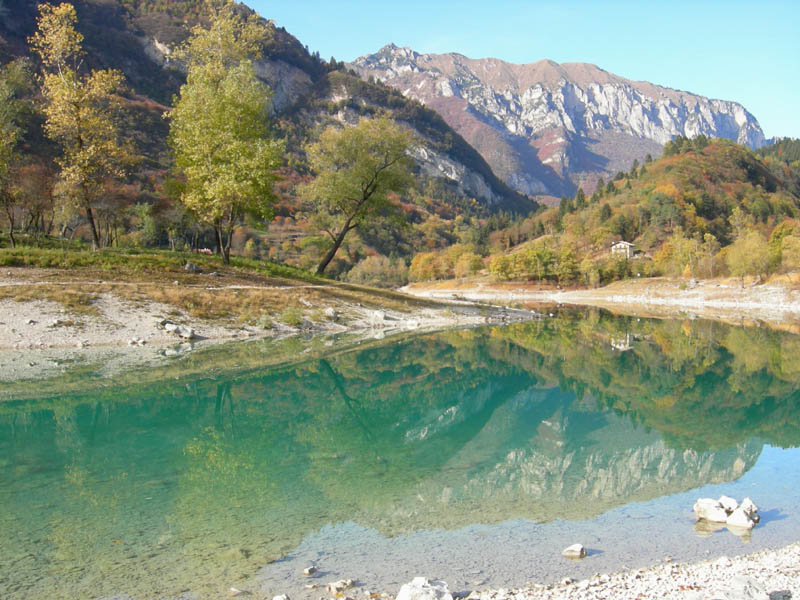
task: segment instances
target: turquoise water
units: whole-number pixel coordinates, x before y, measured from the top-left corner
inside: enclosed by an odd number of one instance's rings
[[[262,341],[243,343],[107,379],[87,367],[46,381],[11,385],[0,414],[0,598],[217,598],[234,586],[261,594],[320,595],[303,590],[302,568],[315,561],[323,582],[345,576],[386,591],[416,575],[445,576],[455,589],[508,584],[645,564],[665,556],[696,558],[711,552],[744,552],[800,539],[798,486],[800,431],[800,339],[791,334],[708,323],[615,318],[595,311],[578,311],[539,322],[476,330],[462,330],[367,344]],[[766,518],[746,540],[725,532],[695,531],[690,511],[696,496],[719,494],[754,497]],[[582,564],[561,561],[559,551],[578,540],[594,551]]]

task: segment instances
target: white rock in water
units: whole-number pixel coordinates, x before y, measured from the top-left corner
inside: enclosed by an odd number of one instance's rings
[[[732,578],[723,588],[709,597],[710,600],[769,600],[770,596],[759,582],[751,578],[742,576]]]
[[[284,594],[279,595],[273,596],[272,600],[290,600],[288,595]]]
[[[730,497],[724,495],[719,498],[718,502],[722,507],[728,514],[732,513],[739,506],[736,500]]]
[[[429,580],[424,577],[415,577],[411,582],[402,586],[395,600],[452,600],[453,597],[449,590],[446,582],[438,580]]]
[[[755,525],[755,521],[739,506],[726,520],[726,525],[748,529],[752,529]]]
[[[327,584],[326,588],[329,593],[335,594],[353,586],[354,583],[352,579],[347,579],[345,580],[339,580],[335,582],[331,582]]]
[[[325,317],[333,321],[337,320],[338,316],[338,315],[335,309],[331,307],[327,307],[323,312]]]
[[[719,501],[709,498],[699,498],[693,507],[695,514],[698,519],[705,519],[714,522],[727,522],[728,514],[719,502]]]
[[[578,543],[570,546],[566,548],[562,551],[562,556],[569,558],[576,558],[583,559],[586,555],[586,550],[583,545]]]
[[[741,506],[742,510],[746,513],[753,519],[758,522],[757,514],[759,509],[752,500],[748,497],[743,499]]]
[[[303,570],[303,574],[306,576],[310,576],[316,573],[317,573],[317,569],[314,565],[308,567]]]

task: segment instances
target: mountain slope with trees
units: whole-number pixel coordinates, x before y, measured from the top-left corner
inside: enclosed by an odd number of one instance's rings
[[[762,150],[763,160],[748,148],[726,140],[711,140],[701,136],[691,139],[679,136],[665,145],[662,159],[635,162],[628,172],[619,172],[606,183],[600,181],[594,194],[586,195],[581,188],[572,198],[562,198],[558,206],[539,211],[536,215],[518,220],[492,234],[487,262],[491,272],[502,279],[526,279],[561,283],[594,285],[633,275],[663,274],[702,278],[724,275],[762,277],[777,270],[790,270],[800,268],[800,195],[797,190],[797,160],[793,161],[792,142]],[[458,260],[440,253],[416,256],[411,267],[420,266],[427,255],[426,269],[412,269],[411,277],[419,280],[457,276],[452,267]],[[634,245],[632,257],[611,253],[612,244],[623,241]]]
[[[326,61],[308,51],[294,37],[241,4],[192,0],[76,0],[74,26],[83,46],[76,75],[87,77],[94,72],[121,73],[120,86],[109,99],[118,144],[128,152],[120,169],[97,171],[91,196],[83,204],[65,201],[62,164],[66,148],[52,135],[46,135],[44,101],[37,85],[18,87],[9,70],[3,77],[4,95],[23,100],[24,109],[7,118],[8,131],[15,131],[13,147],[14,163],[3,177],[4,195],[0,226],[12,246],[18,236],[24,244],[43,242],[54,235],[60,240],[91,240],[96,247],[169,247],[173,249],[216,248],[226,258],[231,252],[253,258],[266,258],[311,270],[332,249],[321,204],[299,193],[315,176],[305,150],[328,128],[343,129],[357,124],[360,120],[388,118],[412,134],[412,186],[389,195],[387,204],[346,241],[326,272],[341,279],[352,269],[355,283],[404,284],[411,254],[424,248],[441,248],[457,240],[456,230],[496,228],[509,220],[508,214],[529,214],[538,204],[499,181],[482,157],[432,110],[379,83],[364,81],[333,57]],[[269,119],[262,137],[284,143],[279,164],[270,159],[272,186],[263,187],[258,210],[228,210],[204,212],[200,204],[188,202],[186,150],[166,142],[178,121],[165,119],[186,80],[188,64],[182,50],[194,27],[208,28],[214,11],[224,6],[261,23],[263,31],[248,57],[259,84],[269,95]],[[37,82],[42,65],[28,42],[36,31],[39,2],[7,0],[0,14],[0,61],[22,68],[28,81]],[[403,218],[389,220],[390,212]]]

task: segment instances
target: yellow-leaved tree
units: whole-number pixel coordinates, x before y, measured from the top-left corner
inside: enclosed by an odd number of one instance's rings
[[[386,117],[376,119],[362,118],[358,125],[341,129],[331,125],[323,132],[318,142],[307,147],[308,161],[317,178],[302,189],[302,195],[316,203],[318,210],[325,213],[330,226],[324,229],[332,243],[316,269],[318,275],[322,275],[349,232],[371,219],[383,217],[399,218],[398,207],[390,200],[390,193],[402,194],[414,182],[411,170],[413,162],[408,154],[414,139],[410,131]]]
[[[280,166],[284,147],[283,141],[273,139],[269,127],[269,103],[272,94],[268,86],[257,79],[251,60],[261,56],[262,48],[271,31],[255,14],[244,18],[233,2],[226,2],[213,8],[209,28],[195,27],[190,37],[176,54],[188,66],[187,81],[181,88],[173,109],[168,115],[170,122],[169,144],[173,152],[177,173],[184,181],[181,201],[198,219],[214,227],[217,248],[225,263],[229,262],[231,238],[234,229],[246,215],[269,219],[273,202],[272,184],[276,179],[276,169]]]
[[[11,246],[15,246],[14,228],[15,224],[15,206],[17,194],[12,189],[12,169],[18,160],[17,145],[21,137],[22,131],[19,122],[23,107],[23,103],[19,96],[21,91],[26,87],[25,79],[28,75],[25,62],[21,59],[4,65],[0,69],[0,204],[4,208],[9,228],[9,238]]]
[[[94,250],[100,246],[100,240],[92,207],[101,195],[108,179],[124,175],[124,166],[131,158],[132,154],[120,140],[115,115],[119,106],[119,96],[124,80],[122,73],[116,70],[92,70],[85,73],[83,67],[83,36],[76,29],[77,18],[74,6],[68,3],[56,5],[40,4],[37,32],[28,40],[34,51],[40,56],[42,64],[42,92],[45,99],[46,135],[61,146],[61,154],[56,160],[60,168],[60,188],[64,197],[79,209],[85,212],[91,231]]]

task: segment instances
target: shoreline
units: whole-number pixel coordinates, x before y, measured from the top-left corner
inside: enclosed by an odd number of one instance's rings
[[[567,579],[556,585],[529,584],[525,587],[507,590],[501,589],[471,592],[467,597],[472,600],[550,600],[603,598],[609,600],[658,597],[663,599],[702,600],[716,599],[727,600],[754,600],[758,599],[783,600],[800,597],[800,541],[774,550],[764,550],[731,558],[726,556],[693,563],[677,563],[667,560],[662,564],[634,570],[600,574],[578,581]]]
[[[538,318],[534,312],[470,303],[441,301],[423,302],[408,296],[404,305],[394,297],[382,304],[380,294],[367,290],[363,298],[371,304],[338,293],[338,288],[321,285],[276,285],[271,282],[255,285],[207,283],[177,286],[178,282],[150,284],[88,280],[60,281],[44,269],[5,270],[0,279],[0,331],[0,383],[43,380],[83,365],[102,363],[104,373],[110,375],[135,368],[155,366],[169,359],[232,342],[279,340],[294,337],[346,337],[368,340],[398,335],[521,321]],[[250,292],[278,295],[298,307],[292,323],[284,323],[275,315],[266,320],[266,325],[223,317],[205,318],[191,314],[182,306],[155,301],[136,291],[145,286],[166,297],[175,289],[209,295],[222,295],[229,304],[242,294]],[[87,294],[82,304],[70,302],[70,295]],[[178,329],[167,331],[164,322],[173,323]]]
[[[462,282],[451,281],[410,284],[399,290],[421,298],[445,300],[466,300],[476,302],[512,303],[516,305],[537,304],[564,304],[602,308],[618,313],[644,317],[702,318],[729,322],[748,323],[762,322],[800,333],[800,292],[796,275],[761,284],[747,284],[743,287],[732,280],[715,280],[687,282],[683,280],[660,278],[616,282],[603,288],[563,290],[488,281]]]

